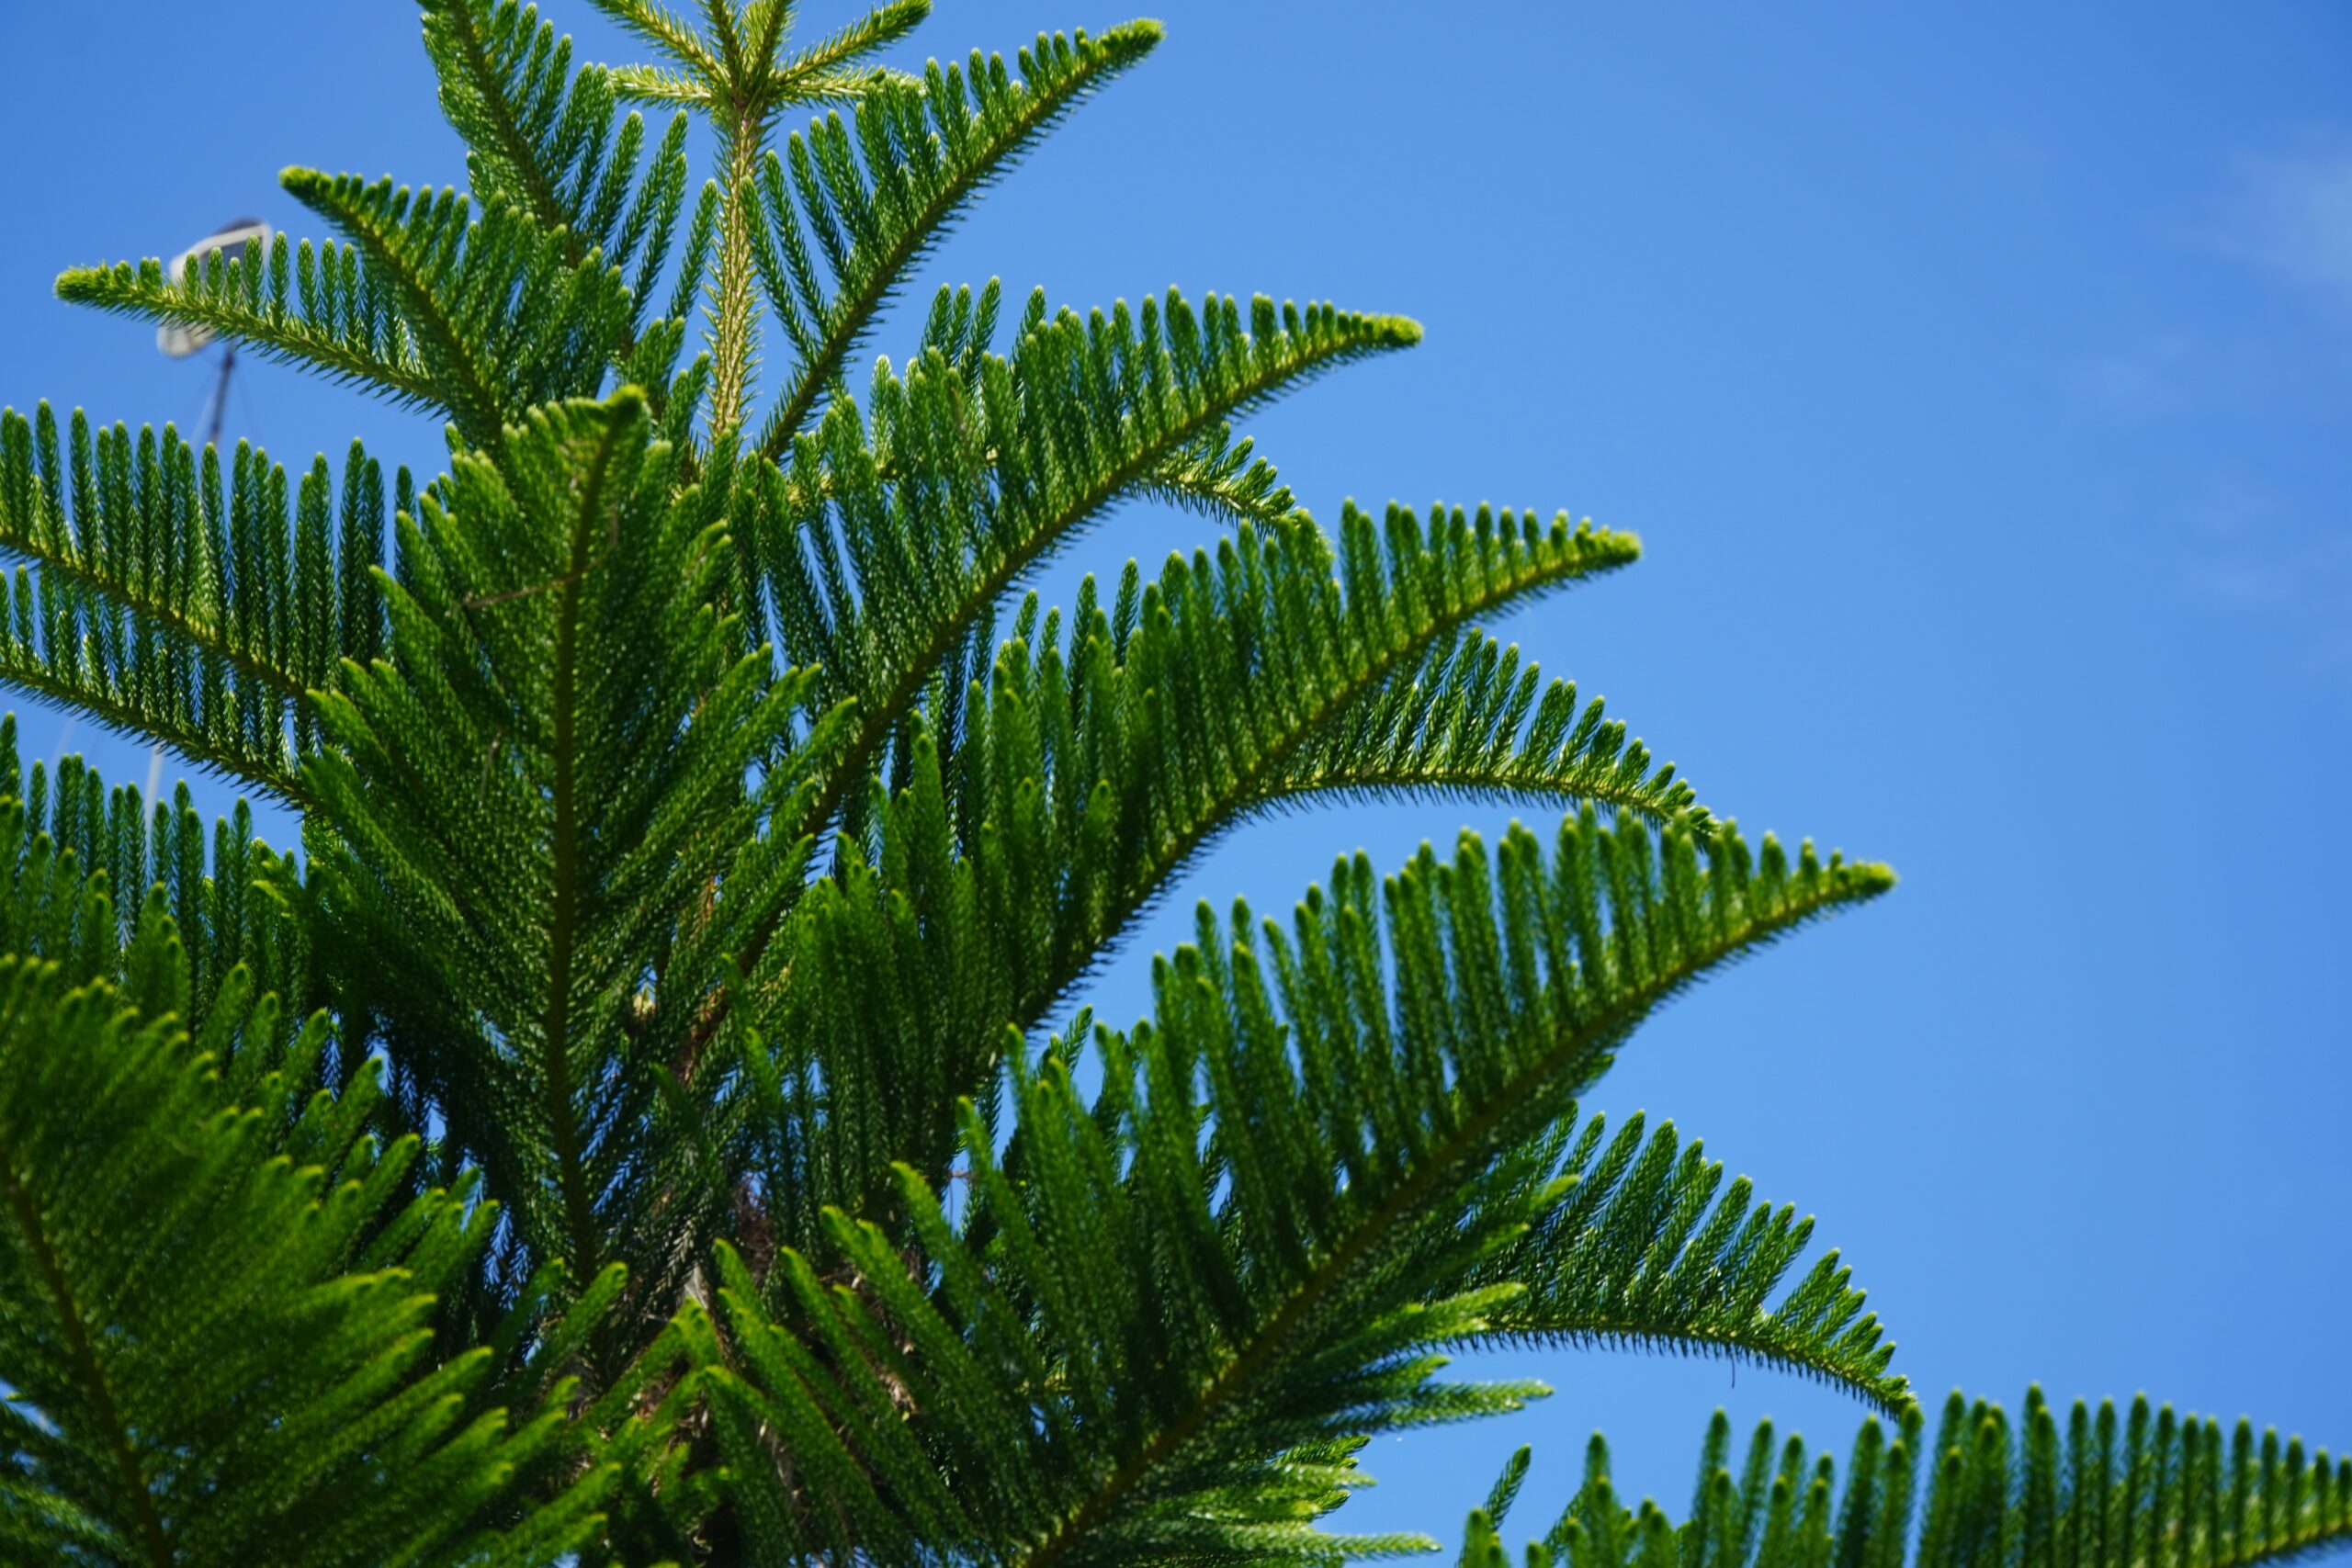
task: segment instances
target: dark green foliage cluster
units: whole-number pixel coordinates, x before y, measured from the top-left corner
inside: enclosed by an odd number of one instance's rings
[[[1865,1427],[1845,1492],[1764,1434],[1736,1480],[1718,1427],[1689,1525],[1614,1501],[1603,1455],[1532,1564],[1897,1568],[1912,1543],[1933,1568],[2231,1568],[2352,1535],[2352,1473],[2164,1415],[2054,1423],[1956,1404],[1934,1438],[1838,1255],[1670,1127],[1587,1119],[1577,1105],[1652,1011],[1720,968],[1891,886],[1885,868],[1741,834],[1602,707],[1480,629],[1496,614],[1631,564],[1632,536],[1489,505],[1310,515],[1236,423],[1321,374],[1418,341],[1405,319],[1174,291],[1084,312],[986,287],[940,290],[903,358],[854,368],[894,294],[978,194],[1160,37],[1146,21],[908,75],[869,62],[928,10],[899,0],[803,49],[789,0],[594,1],[656,58],[605,68],[514,0],[422,0],[442,107],[469,147],[466,193],[289,170],[285,186],[329,231],[166,275],[156,262],[67,272],[67,299],[211,334],[446,420],[447,456],[423,482],[353,446],[339,473],[39,410],[0,416],[0,675],[300,813],[299,854],[88,772],[0,760],[0,1561],[70,1564],[1315,1564],[1428,1544],[1325,1532],[1373,1435],[1515,1408],[1542,1389],[1441,1377],[1447,1352],[1506,1343],[1658,1348],[1760,1360],[1843,1386],[1894,1424]],[[1423,850],[1391,875],[1349,858],[1282,924],[1237,908],[1156,965],[1151,1016],[1122,1030],[1063,1010],[1200,848],[1258,813],[1363,796],[1513,797],[1564,815],[1557,830]],[[1053,554],[1136,500],[1190,508],[1218,538],[1047,607],[1023,587]],[[1471,1527],[1470,1558],[1492,1562],[1522,1458]],[[688,190],[689,125],[701,121],[717,167]]]

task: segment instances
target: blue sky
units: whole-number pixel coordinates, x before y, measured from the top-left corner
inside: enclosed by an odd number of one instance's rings
[[[1927,1393],[2153,1395],[2352,1445],[2352,1359],[2341,1343],[2352,1265],[2352,1067],[2341,977],[2352,845],[2335,819],[2352,731],[2352,19],[2337,6],[1454,6],[1168,0],[1169,40],[991,195],[933,263],[879,347],[901,355],[935,282],[1001,276],[1081,307],[1176,284],[1408,312],[1429,329],[1419,350],[1321,383],[1250,426],[1311,509],[1439,498],[1566,509],[1644,536],[1645,562],[1497,628],[1611,707],[1740,822],[1892,861],[1905,879],[1894,897],[1724,977],[1651,1026],[1593,1101],[1671,1118],[1845,1251]],[[240,5],[234,28],[187,6],[0,4],[13,220],[0,255],[0,402],[192,423],[209,371],[157,358],[146,330],[57,304],[49,285],[63,265],[170,252],[240,212],[313,231],[274,181],[285,163],[462,182],[406,6]],[[1859,1413],[1838,1395],[1753,1368],[1560,1352],[1484,1359],[1469,1370],[1544,1376],[1559,1392],[1523,1416],[1377,1445],[1341,1526],[1453,1532],[1511,1446],[1539,1445],[1522,1523],[1564,1501],[1589,1431],[1612,1434],[1622,1485],[1679,1506],[1707,1413],[1773,1416],[1841,1447]],[[1328,810],[1246,828],[1197,864],[1091,998],[1117,1019],[1141,1009],[1148,953],[1182,939],[1195,897],[1279,910],[1352,847],[1388,865],[1466,822],[1492,833],[1512,807],[1443,804]],[[429,466],[438,434],[351,393],[261,367],[243,381],[228,423],[294,465],[364,434],[380,453]],[[1126,12],[946,0],[910,54],[1012,47],[1042,27],[1105,26]],[[1136,508],[1117,514],[1042,586],[1199,542],[1201,522]],[[17,700],[30,751],[77,749],[136,781],[146,753]],[[634,58],[578,4],[556,3],[591,56]],[[810,0],[807,26],[828,30],[847,12]]]

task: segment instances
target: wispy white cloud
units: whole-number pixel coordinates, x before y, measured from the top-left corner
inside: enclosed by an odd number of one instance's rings
[[[2276,372],[2255,344],[2242,340],[2216,340],[2182,330],[2149,333],[2106,352],[2084,355],[2060,367],[2060,386],[2069,401],[2082,412],[2119,425],[2140,426],[2173,422],[2258,396],[2273,384]]]
[[[2352,602],[2352,524],[2335,499],[2280,494],[2265,479],[2209,483],[2188,502],[2198,544],[2188,581],[2197,596],[2268,623],[2299,645],[2309,667],[2329,677],[2352,683],[2352,624],[2342,608]],[[2216,240],[2221,248],[2308,295],[2325,314],[2352,325],[2352,134],[2340,128],[2310,139],[2293,152],[2244,159]]]
[[[2076,404],[2098,415],[2124,423],[2143,423],[2176,416],[2193,406],[2195,383],[2188,373],[2193,358],[2192,345],[2185,334],[2166,333],[2114,351],[2086,356],[2066,367],[2062,374],[2065,389]]]
[[[2237,188],[2214,239],[2220,247],[2319,296],[2327,306],[2352,321],[2352,138],[2338,135],[2300,153],[2248,158],[2240,164]]]
[[[2246,473],[2211,469],[2199,476],[2181,498],[2183,520],[2188,525],[2180,566],[2184,583],[2192,598],[2265,625],[2297,650],[2308,669],[2334,682],[2352,681],[2352,623],[2341,612],[2352,599],[2352,529],[2332,515],[2316,516],[2264,480]]]
[[[2340,341],[2269,310],[2243,310],[2243,288],[2214,290],[2177,293],[2171,312],[2058,364],[2054,389],[2110,477],[2110,492],[2132,524],[2118,555],[2169,582],[2172,592],[2240,634],[2263,638],[2289,663],[2340,690],[2352,691],[2352,511],[2342,502],[2342,464],[2333,459],[2317,411],[2340,405],[2346,382]],[[2288,149],[2232,164],[2229,183],[2197,203],[2199,218],[2169,236],[2175,243],[2224,256],[2282,287],[2322,316],[2352,327],[2352,130],[2338,128]]]

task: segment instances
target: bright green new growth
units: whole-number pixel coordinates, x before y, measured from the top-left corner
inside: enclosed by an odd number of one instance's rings
[[[1922,1568],[2235,1568],[2352,1534],[2352,1472],[2161,1416],[2056,1428],[1956,1404],[1931,1449],[1882,1327],[1809,1222],[1640,1116],[1612,1132],[1577,1105],[1656,1007],[1765,944],[1888,888],[1885,869],[1742,836],[1602,709],[1478,629],[1496,614],[1632,563],[1631,536],[1486,505],[1310,516],[1235,423],[1321,374],[1419,340],[1405,319],[1171,292],[1088,312],[942,288],[899,360],[864,361],[889,300],[979,192],[1160,37],[1146,21],[908,75],[869,63],[928,10],[899,0],[803,49],[789,0],[596,1],[654,60],[603,68],[513,0],[423,0],[442,107],[469,148],[465,194],[288,171],[330,234],[166,276],[155,262],[65,273],[65,298],[212,333],[447,420],[445,471],[421,484],[354,446],[338,471],[51,412],[0,415],[0,675],[300,813],[300,857],[257,845],[244,807],[207,835],[183,787],[170,803],[0,753],[0,1559],[78,1564],[1317,1563],[1427,1544],[1325,1533],[1373,1435],[1515,1408],[1542,1388],[1442,1379],[1448,1351],[1506,1343],[1729,1355],[1831,1381],[1871,1407],[1846,1493],[1763,1437],[1736,1481],[1719,1424],[1688,1526],[1615,1504],[1603,1457],[1533,1564],[1902,1568],[1917,1459],[1932,1469]],[[1157,963],[1152,1016],[1122,1031],[1062,1010],[1198,851],[1242,821],[1323,796],[1512,797],[1565,813],[1557,832],[1423,850],[1391,876],[1348,858],[1282,922],[1201,912],[1195,942]],[[1134,500],[1188,507],[1223,530],[1213,545],[1046,607],[1020,589],[1053,554]],[[1494,1562],[1522,1457],[1473,1522],[1465,1561]],[[717,166],[689,191],[688,127],[701,120]]]

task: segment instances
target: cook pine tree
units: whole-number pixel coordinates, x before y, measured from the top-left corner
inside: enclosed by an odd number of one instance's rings
[[[1507,611],[1631,565],[1634,537],[1559,515],[1444,504],[1308,513],[1238,423],[1317,377],[1416,343],[1405,318],[1175,291],[1086,310],[987,283],[885,310],[979,194],[1160,39],[1145,21],[906,72],[876,62],[928,9],[899,0],[810,43],[788,0],[594,0],[650,62],[603,67],[512,0],[424,0],[423,39],[467,161],[463,192],[290,168],[283,186],[317,228],[243,253],[67,271],[65,299],[213,336],[442,422],[447,452],[414,470],[362,449],[302,466],[43,405],[0,426],[0,679],[293,814],[299,845],[62,763],[0,766],[0,1561],[70,1564],[1314,1564],[1428,1545],[1336,1529],[1371,1438],[1518,1408],[1538,1387],[1444,1375],[1447,1355],[1501,1343],[1704,1352],[1794,1370],[1849,1390],[1868,1415],[1845,1464],[1716,1420],[1685,1512],[1620,1501],[1600,1446],[1523,1561],[1539,1568],[2242,1568],[2352,1537],[2352,1463],[2169,1409],[1952,1401],[1928,1419],[1837,1254],[1669,1125],[1606,1124],[1577,1105],[1652,1012],[1722,967],[1890,888],[1885,868],[1739,832],[1593,701],[1480,629]],[[1123,1026],[1084,1010],[1088,978],[1207,844],[1254,817],[1317,800],[1510,798],[1553,822],[1378,866],[1356,854],[1279,917],[1203,906],[1191,942],[1152,963],[1149,1017]],[[1045,605],[1025,588],[1054,554],[1140,501],[1190,508],[1214,541]],[[1463,1561],[1499,1564],[1524,1452],[1471,1517]]]

